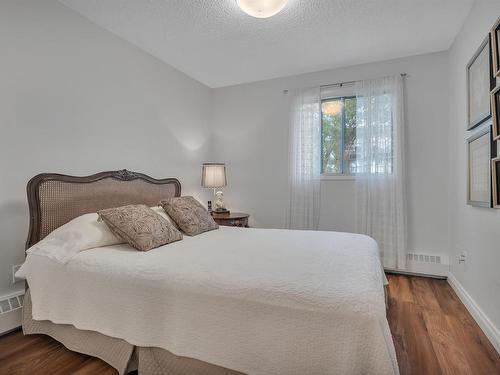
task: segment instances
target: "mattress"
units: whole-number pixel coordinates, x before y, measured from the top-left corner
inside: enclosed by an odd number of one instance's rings
[[[30,284],[33,319],[72,325],[78,329],[94,331],[123,340],[135,346],[166,349],[175,355],[191,358],[248,374],[398,374],[398,368],[392,339],[385,315],[384,280],[376,243],[367,236],[343,233],[221,227],[220,229],[182,240],[145,253],[138,252],[127,245],[118,245],[92,249],[78,253],[65,265],[34,253],[29,255],[19,274],[24,275]]]

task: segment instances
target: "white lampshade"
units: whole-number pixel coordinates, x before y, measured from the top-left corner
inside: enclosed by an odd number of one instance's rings
[[[266,18],[271,17],[275,15],[281,11],[285,6],[289,0],[236,0],[239,7],[246,13],[251,16],[258,18]]]
[[[227,186],[226,171],[225,164],[221,163],[204,163],[202,171],[202,179],[201,186],[207,188],[218,188]]]

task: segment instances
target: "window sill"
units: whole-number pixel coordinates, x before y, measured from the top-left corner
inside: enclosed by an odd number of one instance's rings
[[[353,175],[321,175],[320,181],[352,181],[356,179],[357,178]]]

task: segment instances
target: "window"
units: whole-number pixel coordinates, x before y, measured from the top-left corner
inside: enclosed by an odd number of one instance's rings
[[[325,99],[321,101],[322,119],[321,146],[321,170],[323,175],[351,175],[355,173],[356,165],[356,97],[350,96]]]

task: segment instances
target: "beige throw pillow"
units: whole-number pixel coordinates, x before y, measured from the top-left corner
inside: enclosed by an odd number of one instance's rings
[[[122,207],[106,209],[98,211],[99,218],[104,221],[113,233],[119,236],[136,249],[142,251],[147,251],[172,242],[178,241],[182,239],[182,233],[176,229],[174,225],[157,213],[145,205],[131,205]]]
[[[191,196],[185,196],[183,197],[170,198],[161,201],[160,204],[168,215],[174,220],[182,231],[189,236],[193,236],[198,234],[216,229],[218,229],[218,225],[204,206]]]

